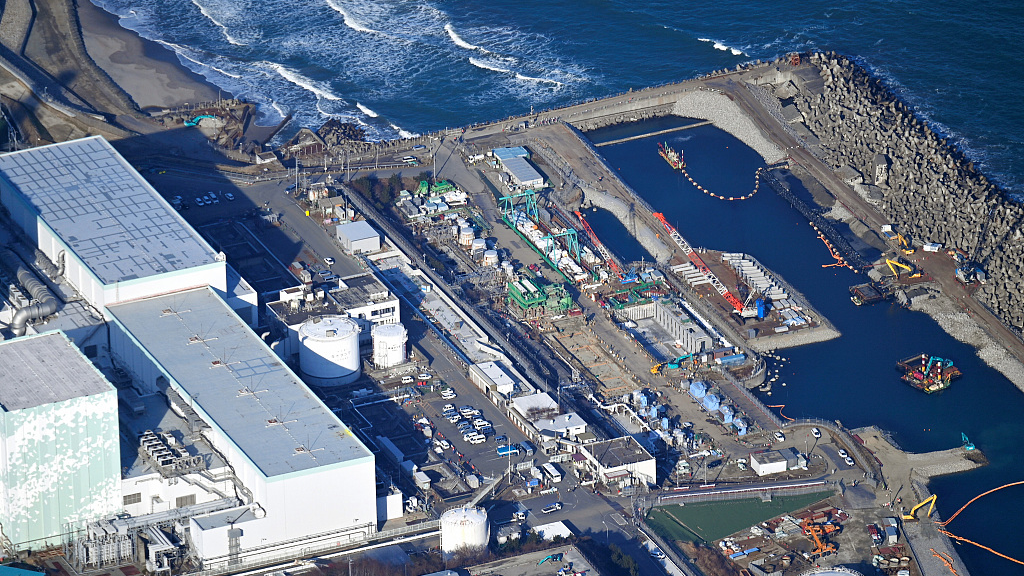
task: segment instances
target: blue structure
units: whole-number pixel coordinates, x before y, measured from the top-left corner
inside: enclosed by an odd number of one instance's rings
[[[703,400],[702,403],[705,409],[711,412],[717,411],[721,403],[721,397],[716,394],[712,393],[706,395]]]
[[[690,384],[689,394],[696,399],[700,400],[706,395],[708,390],[708,384],[702,381],[697,381]]]

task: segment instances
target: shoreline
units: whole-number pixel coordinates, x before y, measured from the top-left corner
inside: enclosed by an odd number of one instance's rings
[[[77,0],[75,3],[82,35],[88,54],[100,68],[108,74],[112,81],[128,94],[143,113],[182,106],[187,104],[233,97],[231,93],[223,90],[183,65],[175,53],[161,44],[144,38],[137,33],[120,25],[119,17],[94,4],[91,0]]]

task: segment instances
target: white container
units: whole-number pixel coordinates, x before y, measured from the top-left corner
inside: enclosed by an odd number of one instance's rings
[[[458,241],[459,245],[467,248],[471,246],[472,243],[475,238],[475,234],[472,227],[468,226],[464,226],[460,228],[458,237]]]
[[[339,316],[324,316],[309,319],[298,329],[300,370],[311,383],[322,386],[343,385],[355,381],[360,376],[359,339],[360,327],[350,318]]]
[[[943,245],[939,243],[928,243],[923,245],[923,250],[926,252],[938,252],[942,249]]]
[[[498,257],[498,252],[495,250],[485,250],[483,257],[483,265],[497,265],[499,260]]]
[[[385,324],[374,326],[371,331],[373,350],[373,363],[378,368],[389,368],[403,364],[406,360],[406,345],[408,338],[407,331],[402,324]]]
[[[486,240],[481,238],[471,240],[470,249],[473,251],[482,251],[486,250]]]

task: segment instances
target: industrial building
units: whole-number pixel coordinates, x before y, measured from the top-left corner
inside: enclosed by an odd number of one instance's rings
[[[243,569],[271,558],[283,558],[364,540],[376,531],[382,506],[388,519],[394,494],[379,500],[374,456],[247,324],[256,320],[256,293],[103,138],[94,137],[0,155],[0,196],[11,220],[0,214],[0,276],[14,288],[0,315],[9,342],[0,342],[0,440],[4,445],[0,509],[5,553],[63,543],[68,560],[79,570],[101,568],[144,557],[151,572],[174,570],[187,558],[201,570]],[[374,323],[398,322],[398,300],[371,277],[357,277],[331,291],[341,323],[358,332]],[[346,364],[324,354],[309,370]],[[300,292],[301,307],[309,307],[316,294]]]
[[[492,149],[492,154],[500,164],[501,168],[508,174],[515,185],[524,188],[535,188],[544,186],[544,177],[528,162],[529,155],[528,151],[522,147]]]
[[[365,221],[360,220],[339,225],[335,227],[336,238],[346,253],[351,254],[372,253],[381,250],[381,242],[380,235]]]
[[[102,137],[97,136],[0,155],[0,199],[15,224],[76,288],[77,294],[98,311],[106,305],[209,284],[242,317],[254,325],[258,295],[227,264],[224,255],[216,252]]]
[[[581,445],[578,452],[585,457],[585,464],[599,481],[609,486],[624,486],[637,485],[648,486],[656,484],[657,468],[655,458],[631,436],[598,442]]]
[[[750,463],[751,469],[759,476],[763,476],[787,471],[787,460],[785,456],[778,451],[771,450],[757,453],[750,454]]]
[[[359,327],[358,338],[359,345],[365,347],[370,345],[372,340],[372,330],[375,326],[400,324],[399,299],[379,280],[370,273],[337,280],[337,286],[329,289],[300,286],[282,290],[277,301],[268,303],[266,307],[271,327],[276,340],[274,349],[282,359],[289,359],[300,353],[300,329],[306,323],[314,319],[332,316],[344,316],[350,318]]]
[[[0,454],[0,524],[10,546],[17,549],[61,544],[64,534],[98,517],[118,512],[121,506],[120,461],[118,449],[117,391],[61,331],[0,341]]]

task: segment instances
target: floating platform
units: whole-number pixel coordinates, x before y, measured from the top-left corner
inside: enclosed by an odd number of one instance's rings
[[[851,301],[857,306],[874,304],[884,300],[888,297],[875,283],[867,283],[850,287]]]
[[[949,387],[953,380],[961,376],[960,370],[954,366],[952,360],[948,360],[923,353],[903,360],[897,364],[897,369],[903,373],[901,379],[913,387],[929,394],[943,390]]]

